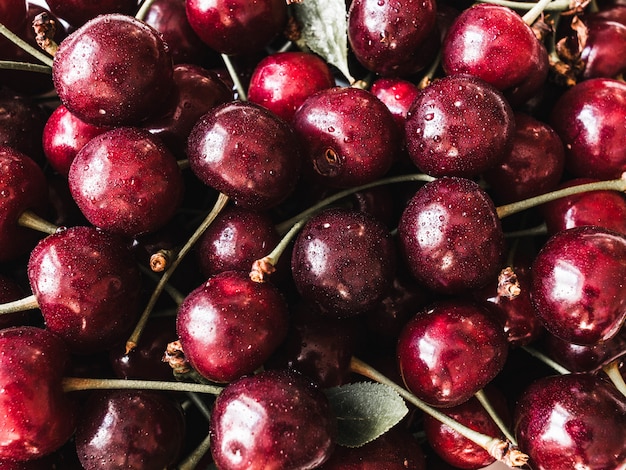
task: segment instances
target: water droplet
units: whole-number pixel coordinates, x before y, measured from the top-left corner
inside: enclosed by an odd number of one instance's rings
[[[426,121],[430,121],[434,119],[434,113],[429,113],[425,115],[425,119]]]
[[[332,132],[331,133],[335,131],[335,128],[331,126],[327,128],[328,132]]]

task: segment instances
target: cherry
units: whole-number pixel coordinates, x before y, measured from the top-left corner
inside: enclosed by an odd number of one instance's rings
[[[597,78],[583,81],[565,91],[555,104],[551,111],[550,124],[565,144],[565,167],[573,176],[602,179],[619,178],[626,169],[626,161],[623,150],[626,146],[626,135],[623,131],[623,117],[626,113],[626,84],[617,80]]]
[[[391,113],[387,107],[370,92],[356,88],[333,87],[313,94],[299,107],[293,118],[293,125],[303,144],[305,156],[305,171],[315,180],[326,186],[337,188],[352,187],[368,183],[386,174],[392,164],[398,149],[398,133]]]
[[[519,444],[530,456],[530,465],[537,470],[556,470],[576,468],[619,468],[626,460],[626,403],[623,396],[610,384],[598,376],[587,374],[569,374],[541,378],[532,383],[524,392],[516,406],[515,428]]]
[[[398,226],[399,241],[409,269],[414,276],[432,290],[443,293],[454,294],[471,289],[482,287],[491,280],[495,282],[497,274],[500,270],[504,247],[504,236],[492,200],[476,183],[470,180],[456,177],[443,177],[422,186],[413,196],[404,210]]]
[[[620,280],[626,275],[626,238],[620,234],[600,227],[590,226],[582,226],[559,232],[551,237],[540,250],[533,262],[531,270],[532,276],[531,298],[537,313],[548,331],[564,340],[579,344],[592,345],[609,339],[617,334],[626,319],[625,298]]]
[[[500,91],[481,79],[468,75],[453,75],[441,79],[422,90],[412,104],[407,116],[405,126],[407,149],[412,160],[419,169],[433,176],[450,176],[473,177],[498,164],[510,149],[515,128],[513,111]]]
[[[211,450],[216,465],[223,470],[281,468],[314,469],[327,460],[333,450],[336,431],[336,420],[330,408],[328,400],[316,384],[299,374],[282,370],[262,372],[253,376],[247,376],[230,383],[217,398],[210,418]]]
[[[436,25],[436,14],[437,6],[434,1],[390,0],[385,1],[373,0],[353,0],[348,11],[348,37],[351,48],[357,59],[365,68],[383,76],[408,76],[416,73],[430,63],[439,45],[439,35]],[[427,48],[422,47],[425,43],[429,44]],[[426,50],[431,54],[423,54]]]
[[[53,111],[47,120],[43,129],[42,140],[43,149],[46,159],[53,169],[63,176],[67,177],[72,162],[79,151],[93,138],[110,129],[107,127],[97,126],[86,123],[71,113],[65,106],[61,104]]]
[[[37,459],[58,450],[73,435],[75,426],[75,406],[63,391],[61,380],[69,364],[69,354],[65,344],[59,337],[47,330],[28,326],[6,328],[0,331],[0,405],[5,416],[0,422],[0,459],[17,460],[21,461]]]
[[[56,91],[63,104],[80,119],[93,125],[108,126],[133,125],[153,114],[163,103],[173,87],[173,70],[172,59],[166,45],[156,30],[133,17],[114,13],[96,16],[76,30],[60,43],[53,62],[53,78]]]
[[[15,31],[25,23],[26,14],[27,10],[26,5],[26,1],[18,0],[20,1],[4,2],[0,5],[0,22],[10,30]],[[4,37],[1,41],[5,41]]]
[[[599,78],[616,78],[626,71],[626,63],[623,56],[626,52],[626,24],[615,21],[603,20],[592,15],[586,19],[587,35],[585,44],[580,54],[580,59],[584,64],[584,70],[582,74],[582,79]]]
[[[138,313],[139,301],[140,274],[129,250],[123,240],[111,234],[88,227],[74,227],[62,229],[40,241],[31,253],[28,266],[28,276],[32,290],[46,323],[46,328],[62,337],[73,352],[83,353],[101,351],[120,341],[124,334],[128,332]]]
[[[282,30],[286,26],[287,18],[287,4],[282,0],[266,0],[251,2],[244,0],[219,0],[208,2],[201,0],[186,0],[186,12],[189,23],[198,36],[210,47],[219,53],[233,55],[251,53],[261,50],[273,40]]]
[[[245,272],[233,271],[225,271],[209,278],[206,282],[191,292],[179,307],[177,318],[177,330],[186,358],[197,371],[207,379],[217,382],[228,382],[254,371],[264,363],[286,337],[288,325],[288,310],[287,305],[279,290],[271,284],[253,282]]]
[[[452,407],[465,402],[492,380],[504,366],[508,351],[507,341],[501,326],[485,308],[467,301],[449,300],[438,302],[417,313],[404,327],[399,336],[397,350],[398,365],[403,379],[408,389],[425,402],[438,407]]]
[[[388,294],[395,269],[395,249],[388,231],[383,224],[366,213],[342,208],[328,208],[313,216],[300,231],[295,241],[292,252],[291,265],[292,276],[299,293],[303,298],[316,302],[329,315],[336,317],[344,317],[357,315],[371,309]]]
[[[610,339],[593,345],[579,345],[561,339],[549,333],[543,338],[542,345],[546,352],[550,357],[569,370],[573,372],[591,372],[602,367],[616,357],[622,354],[626,347],[626,335],[622,333],[617,335]]]
[[[403,136],[404,135],[405,121],[409,110],[413,102],[420,93],[420,89],[413,83],[407,80],[398,78],[388,78],[382,77],[375,80],[370,87],[370,92],[385,104],[392,114]]]
[[[136,0],[101,0],[97,2],[85,0],[46,0],[48,5],[53,13],[69,23],[72,27],[76,28],[99,15],[113,13],[133,15],[137,8],[137,4]]]
[[[175,158],[159,139],[145,130],[127,127],[113,129],[98,135],[87,143],[78,153],[71,164],[68,179],[71,193],[82,212],[90,223],[100,228],[131,237],[154,231],[162,227],[173,217],[181,202],[183,193],[183,180]]]
[[[333,87],[336,83],[329,66],[322,58],[314,54],[297,51],[289,51],[271,54],[262,59],[256,66],[251,76],[248,91],[248,100],[265,107],[284,120],[291,121],[298,107],[311,95],[318,91]]]
[[[299,144],[291,126],[265,108],[253,103],[233,102],[215,107],[205,114],[194,126],[188,139],[187,152],[191,169],[198,178],[206,184],[229,196],[240,206],[255,209],[267,209],[283,201],[293,190],[296,185],[301,166],[301,157],[299,151]]]
[[[185,434],[183,413],[180,405],[170,397],[158,392],[119,390],[93,391],[82,409],[75,437],[77,454],[84,469],[89,470],[119,468],[165,469],[174,464],[181,450]]]

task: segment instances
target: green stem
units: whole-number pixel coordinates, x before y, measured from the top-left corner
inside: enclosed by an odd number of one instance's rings
[[[547,234],[547,227],[545,223],[542,223],[534,227],[513,231],[507,232],[504,234],[506,238],[512,239],[516,239],[522,237],[545,235]]]
[[[34,294],[21,299],[1,304],[0,307],[0,315],[21,312],[25,311],[39,308],[39,304]]]
[[[229,56],[225,54],[221,54],[222,59],[232,80],[239,97],[239,100],[243,101],[247,101],[247,96],[246,91],[241,82],[239,77]]]
[[[62,380],[63,391],[68,392],[95,390],[124,389],[125,390],[153,390],[179,392],[189,392],[202,393],[214,395],[219,395],[224,387],[195,383],[143,380],[121,379],[102,379],[71,377],[67,377]]]
[[[56,233],[59,228],[57,225],[51,223],[29,210],[25,210],[27,211],[22,212],[18,218],[18,225],[27,228],[50,235]]]
[[[603,370],[618,390],[626,397],[626,383],[619,369],[619,365],[622,360],[613,360],[608,364],[603,367]]]
[[[37,59],[44,64],[51,68],[52,68],[53,64],[53,59],[48,56],[22,39],[10,30],[7,27],[0,23],[0,33],[16,45]]]
[[[481,3],[485,3],[498,5],[507,7],[516,10],[530,10],[537,5],[537,2],[519,2],[504,0],[477,0]],[[543,11],[564,11],[569,9],[571,4],[570,0],[553,0],[544,7]]]
[[[211,441],[210,435],[208,434],[193,451],[178,465],[177,470],[192,470],[197,469],[200,462],[210,449]]]
[[[16,70],[21,71],[42,73],[50,75],[52,72],[52,68],[47,65],[43,65],[25,62],[12,61],[4,60],[0,60],[0,69],[7,70]]]
[[[567,369],[543,353],[532,347],[528,346],[522,346],[522,349],[532,356],[534,357],[551,368],[556,372],[562,375],[570,374],[572,372]]]
[[[531,26],[544,11],[548,4],[552,3],[552,0],[540,0],[529,10],[524,14],[522,18],[527,25]]]
[[[147,13],[148,11],[151,7],[154,2],[154,0],[146,0],[141,3],[141,5],[135,15],[134,14],[135,18],[141,21],[144,21]]]
[[[481,389],[474,395],[504,435],[513,445],[518,446],[517,442],[514,437],[491,404],[486,395],[483,389]]]

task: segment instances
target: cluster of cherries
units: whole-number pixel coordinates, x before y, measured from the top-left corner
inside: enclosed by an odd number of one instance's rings
[[[49,0],[44,4],[0,0],[0,410],[0,467],[10,469],[385,469],[479,469],[492,464],[550,470],[626,470],[626,198],[626,82],[626,3],[616,0],[579,3],[545,0],[513,10],[499,4],[440,0],[318,0],[228,0]],[[342,414],[355,382],[378,381],[406,399],[410,411],[384,429],[370,430],[385,407],[364,406],[364,418]],[[322,44],[335,37],[329,31],[345,33],[349,68],[360,80],[350,83]],[[345,421],[358,430],[346,441]],[[346,18],[327,17],[339,5]]]

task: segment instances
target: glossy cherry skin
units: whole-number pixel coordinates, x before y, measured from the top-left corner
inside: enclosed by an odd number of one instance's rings
[[[70,166],[77,153],[92,139],[98,135],[103,133],[111,129],[109,127],[97,126],[84,122],[70,112],[65,106],[61,104],[53,111],[47,120],[43,130],[42,139],[43,150],[47,160],[56,172],[66,177],[69,173]]]
[[[73,227],[61,230],[41,240],[31,252],[28,267],[28,277],[48,329],[63,338],[73,352],[87,353],[105,350],[117,342],[134,326],[132,322],[138,315],[140,279],[139,271],[126,244],[119,237],[88,227]]]
[[[212,0],[208,2],[201,0],[186,0],[186,12],[189,23],[198,36],[210,47],[220,53],[231,55],[250,53],[261,50],[283,30],[287,21],[287,4],[282,0],[266,0],[251,2],[244,0]]]
[[[22,227],[18,224],[18,220],[23,211],[30,210],[43,216],[48,205],[48,195],[46,179],[42,170],[31,158],[12,148],[0,145],[0,173],[2,177],[0,181],[0,262],[15,259],[32,249],[40,237],[40,233],[28,228]]]
[[[626,62],[624,58],[626,51],[626,23],[623,23],[595,18],[591,15],[586,22],[587,30],[587,35],[585,44],[579,58],[585,63],[582,79],[597,78],[616,78],[626,70]]]
[[[569,89],[561,96],[552,109],[550,120],[550,124],[560,137],[565,145],[565,167],[574,177],[585,177],[601,179],[619,178],[626,169],[626,135],[623,131],[623,117],[626,113],[626,84],[617,80],[597,78],[583,81]]]
[[[180,405],[169,396],[154,391],[130,390],[93,391],[82,409],[76,432],[76,451],[84,470],[90,470],[118,468],[165,469],[174,464],[181,450],[185,434],[184,416]]]
[[[407,80],[399,78],[388,78],[382,77],[375,80],[370,88],[370,92],[383,102],[391,112],[403,136],[404,134],[405,121],[412,103],[420,93],[420,89],[413,83]]]
[[[385,175],[392,165],[396,153],[399,148],[398,133],[391,113],[385,105],[368,91],[352,87],[334,87],[316,93],[308,98],[298,109],[293,118],[293,125],[303,144],[305,155],[305,171],[321,184],[335,188],[353,187],[373,181]]]
[[[584,226],[561,231],[551,237],[536,256],[531,269],[532,277],[531,298],[536,311],[548,331],[562,339],[578,344],[592,345],[609,339],[616,335],[626,319],[626,294],[623,289],[622,280],[626,274],[626,238],[616,232],[593,226]]]
[[[320,212],[309,220],[299,233],[292,250],[291,271],[296,287],[303,298],[316,302],[328,314],[334,317],[345,317],[357,315],[373,308],[388,293],[395,269],[395,249],[388,231],[384,225],[366,213],[340,208],[330,208]]]
[[[154,113],[165,100],[173,87],[173,68],[172,59],[166,45],[156,30],[131,16],[112,13],[99,16],[87,22],[61,42],[54,58],[53,69],[53,79],[56,91],[63,104],[80,119],[91,124],[112,126],[133,125]]]
[[[568,374],[560,376],[552,376],[539,379],[528,387],[516,405],[515,430],[520,449],[529,455],[531,468],[539,470],[562,470],[576,468],[599,469],[612,469],[621,468],[626,461],[626,403],[623,396],[609,383],[600,377],[589,374]]]
[[[286,121],[290,121],[298,108],[308,97],[318,91],[335,86],[335,80],[328,64],[320,57],[314,54],[298,51],[288,51],[275,53],[265,57],[256,66],[251,76],[248,91],[248,97],[249,101],[262,105]]]
[[[616,358],[623,355],[626,350],[626,332],[623,332],[610,339],[594,345],[579,345],[561,339],[551,334],[545,335],[541,344],[548,355],[571,372],[594,372]]]
[[[63,391],[61,381],[69,364],[69,353],[65,344],[59,337],[49,331],[34,327],[26,326],[0,329],[0,391],[0,404],[4,417],[0,422],[0,459],[25,460],[37,459],[58,449],[72,436],[75,426],[75,406],[70,399]]]
[[[383,76],[406,76],[416,73],[429,63],[421,47],[436,27],[436,3],[431,0],[422,1],[406,0],[388,0],[383,2],[376,0],[353,0],[348,11],[348,38],[351,48],[359,62],[369,70]],[[438,43],[429,48],[435,52],[438,48]]]
[[[99,135],[91,140],[81,149],[72,162],[68,176],[70,191],[77,204],[89,222],[97,227],[130,237],[152,232],[162,227],[173,217],[181,202],[184,190],[181,172],[173,155],[157,137],[142,129],[127,127],[113,129]]]
[[[548,202],[540,207],[541,214],[546,224],[548,234],[552,235],[562,230],[587,225],[593,225],[603,227],[617,232],[626,235],[626,200],[621,193],[614,191],[591,191],[561,198]],[[599,181],[591,178],[574,178],[560,185],[560,188]]]
[[[53,13],[66,21],[75,28],[80,26],[99,15],[111,13],[119,13],[128,15],[132,15],[137,9],[137,4],[136,0],[107,0],[95,2],[82,0],[49,0],[47,3]]]
[[[186,358],[197,371],[207,379],[217,382],[228,382],[254,371],[263,364],[285,338],[288,326],[288,310],[287,305],[280,291],[270,283],[259,283],[251,281],[246,272],[232,271],[225,271],[209,278],[206,282],[191,292],[179,307],[177,318],[177,330]]]
[[[187,152],[191,169],[198,178],[207,185],[221,191],[243,207],[255,209],[267,209],[283,201],[295,188],[302,164],[299,144],[292,127],[265,108],[253,103],[241,102],[232,102],[215,107],[207,113],[195,124],[188,139]]]
[[[509,97],[513,96],[516,102],[523,102],[534,94],[546,81],[548,70],[548,57],[545,47],[536,37],[531,29],[517,12],[503,6],[486,4],[478,4],[462,11],[450,26],[442,45],[442,65],[446,74],[470,74],[480,78],[502,91]],[[518,88],[524,88],[524,93],[520,95]]]
[[[504,366],[508,352],[508,344],[501,326],[485,308],[467,301],[448,300],[436,303],[417,313],[404,327],[398,339],[397,354],[399,369],[405,384],[414,394],[431,405],[445,408],[455,406],[465,402],[492,380]]]
[[[3,2],[0,6],[0,22],[10,30],[15,31],[24,24],[26,17],[26,1],[18,0],[19,1]],[[3,36],[2,41],[6,40]]]
[[[212,442],[211,451],[216,465],[222,470],[258,470],[271,468],[282,469],[311,469],[319,467],[332,453],[336,431],[336,421],[327,399],[318,386],[300,374],[283,370],[261,372],[253,376],[247,376],[229,384],[217,398],[211,415],[210,428]]]
[[[554,130],[548,125],[527,114],[516,112],[514,116],[515,124],[515,131],[512,137],[512,144],[510,150],[506,152],[500,162],[482,174],[489,184],[490,192],[500,205],[539,195],[554,190],[560,181],[563,173],[565,158],[564,145]]]
[[[504,235],[492,201],[488,195],[474,182],[467,179],[452,177],[445,177],[426,184],[420,188],[410,200],[403,212],[398,227],[399,241],[409,269],[417,279],[436,292],[454,294],[483,286],[490,281],[495,282],[500,269],[504,248]]]

